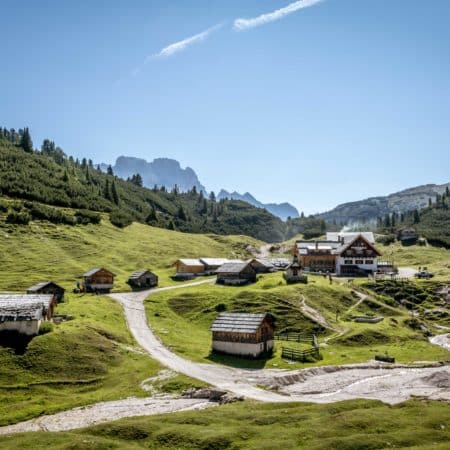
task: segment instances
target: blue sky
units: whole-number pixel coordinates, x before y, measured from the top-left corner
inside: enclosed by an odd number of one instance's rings
[[[287,0],[218,0],[42,1],[2,0],[0,38],[2,44],[0,125],[11,127],[29,126],[36,146],[46,137],[54,139],[67,153],[99,162],[114,162],[119,154],[146,158],[171,157],[193,168],[207,189],[249,191],[262,201],[288,201],[308,213],[326,210],[342,202],[386,194],[418,184],[450,182],[450,2],[446,0],[325,0],[303,9],[251,22],[237,22],[247,28],[236,30],[235,19],[250,19],[279,10],[294,2]],[[168,46],[193,37],[186,45]]]

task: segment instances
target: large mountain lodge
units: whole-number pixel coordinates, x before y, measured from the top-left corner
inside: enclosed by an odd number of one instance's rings
[[[378,258],[381,254],[374,244],[375,240],[372,232],[348,233],[343,232],[339,233],[327,233],[326,240],[318,241],[296,241],[293,250],[293,254],[297,256],[301,267],[312,272],[335,273],[339,276],[365,276],[375,273],[378,269]]]

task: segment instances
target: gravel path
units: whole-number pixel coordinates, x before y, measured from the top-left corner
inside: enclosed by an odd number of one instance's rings
[[[428,367],[415,367],[404,365],[388,365],[374,361],[366,364],[316,367],[301,370],[253,369],[240,369],[212,364],[200,364],[184,359],[173,353],[162,344],[148,326],[143,301],[152,293],[215,282],[209,279],[196,282],[134,293],[117,293],[109,295],[123,305],[128,326],[137,341],[147,353],[170,369],[204,381],[219,388],[241,396],[266,402],[283,402],[304,401],[318,403],[328,403],[356,398],[375,399],[391,404],[399,403],[413,396],[450,401],[450,365],[435,363]],[[200,399],[186,399],[167,396],[155,397],[145,398],[130,398],[122,400],[99,403],[33,419],[10,426],[0,427],[0,435],[34,431],[63,431],[86,427],[127,417],[141,416],[207,408],[216,404]],[[431,338],[430,342],[450,350],[450,333]],[[163,370],[157,377],[168,377],[171,373]],[[267,389],[257,388],[264,385]]]
[[[111,296],[122,304],[129,328],[137,341],[151,356],[170,369],[201,380],[219,388],[249,398],[267,402],[314,401],[315,402],[332,402],[345,399],[360,398],[376,398],[388,403],[395,403],[406,399],[413,395],[435,398],[448,399],[448,389],[425,385],[421,378],[439,373],[444,377],[450,377],[450,366],[437,364],[433,367],[421,368],[399,365],[387,366],[383,363],[374,363],[340,366],[330,366],[291,371],[275,369],[240,369],[212,364],[196,363],[185,359],[173,353],[154,335],[147,322],[143,300],[152,293],[211,282],[215,280],[207,280],[172,287],[155,289],[139,293],[111,294]],[[432,342],[447,348],[441,337],[436,336]],[[262,385],[272,388],[268,390],[257,388]]]
[[[130,398],[117,401],[103,402],[88,406],[73,409],[51,415],[46,415],[27,421],[4,427],[0,427],[0,435],[5,435],[24,432],[39,431],[47,431],[51,432],[60,431],[64,431],[81,428],[128,417],[153,415],[156,414],[171,413],[176,411],[199,410],[216,405],[204,399],[184,399],[169,397],[162,397],[160,398]]]

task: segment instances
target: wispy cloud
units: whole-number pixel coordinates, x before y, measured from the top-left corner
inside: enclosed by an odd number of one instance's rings
[[[156,57],[168,57],[183,51],[190,46],[199,43],[203,41],[212,33],[220,28],[222,25],[221,23],[202,32],[182,40],[169,45],[160,50],[157,54],[151,56]]]
[[[233,28],[237,31],[241,31],[260,26],[284,18],[284,17],[301,9],[313,6],[325,0],[300,0],[292,3],[284,7],[269,13],[263,14],[259,16],[252,18],[247,19],[243,18],[239,18],[234,21]]]

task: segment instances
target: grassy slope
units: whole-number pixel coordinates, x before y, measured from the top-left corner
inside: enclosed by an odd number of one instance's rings
[[[342,364],[366,361],[373,358],[375,354],[387,352],[396,357],[399,362],[408,362],[420,360],[448,360],[450,353],[428,343],[424,335],[407,326],[404,322],[410,318],[408,310],[389,307],[381,303],[365,303],[352,310],[352,314],[382,314],[387,318],[379,324],[360,324],[346,320],[345,313],[358,300],[347,285],[335,282],[331,287],[323,277],[310,276],[310,283],[306,285],[286,286],[280,273],[261,276],[257,284],[242,288],[207,285],[186,288],[182,290],[162,292],[150,296],[146,302],[148,320],[160,338],[176,352],[190,359],[205,362],[217,361],[239,366],[258,367],[304,367],[306,364],[289,364],[281,359],[281,343],[277,342],[275,356],[265,361],[249,361],[237,358],[210,355],[211,337],[209,328],[217,313],[217,305],[224,304],[228,311],[251,311],[255,312],[268,311],[276,316],[278,330],[302,331],[314,329],[314,324],[299,311],[298,303],[304,295],[308,304],[320,311],[333,328],[347,331],[342,337],[330,340],[322,350],[323,360],[313,364]],[[325,336],[333,337],[333,330],[320,335],[319,341],[324,342]],[[339,322],[335,322],[336,307],[340,312]],[[290,342],[286,346],[295,348],[297,344]]]
[[[392,407],[379,402],[356,400],[327,405],[295,404],[256,404],[252,402],[234,404],[199,412],[184,412],[161,416],[127,419],[75,432],[53,433],[32,433],[0,438],[0,448],[67,449],[170,449],[268,449],[278,448],[287,450],[302,448],[312,450],[326,449],[357,450],[396,448],[432,449],[442,450],[447,448],[450,437],[448,424],[450,420],[450,408],[444,403],[414,400]]]
[[[448,249],[430,246],[420,246],[416,245],[412,246],[403,246],[398,243],[387,246],[379,245],[379,248],[383,255],[380,259],[385,259],[389,260],[393,259],[394,263],[398,266],[412,267],[416,269],[426,266],[430,271],[434,272],[437,279],[446,280],[450,279],[450,250]]]
[[[174,270],[170,266],[180,257],[220,256],[229,257],[248,257],[245,247],[250,244],[258,247],[261,242],[246,236],[223,236],[180,233],[135,223],[124,229],[115,228],[105,219],[100,225],[70,226],[51,224],[47,222],[33,222],[28,226],[4,226],[0,228],[0,260],[2,269],[0,273],[0,290],[21,290],[40,280],[51,279],[67,288],[73,289],[80,275],[91,268],[104,266],[117,274],[115,290],[127,290],[126,281],[131,272],[141,268],[152,268],[160,277],[160,286],[171,282],[169,276]]]
[[[135,345],[127,330],[120,306],[106,297],[68,294],[68,301],[58,306],[56,313],[74,315],[74,320],[54,327],[54,332],[34,338],[23,356],[15,355],[12,350],[0,347],[0,404],[0,424],[26,419],[34,416],[101,400],[146,394],[138,386],[142,380],[155,374],[160,367],[147,356],[128,351],[126,347]],[[0,229],[0,254],[1,261],[0,290],[22,290],[38,280],[52,279],[71,290],[79,274],[91,267],[105,266],[117,273],[117,289],[127,289],[125,282],[129,273],[137,268],[151,266],[160,277],[162,285],[169,283],[168,275],[174,270],[167,267],[179,256],[233,256],[244,255],[243,247],[250,243],[258,245],[258,241],[249,238],[197,235],[191,235],[135,224],[122,231],[105,222],[99,226],[57,226],[38,221],[27,227],[6,227]],[[166,387],[181,385],[188,380],[180,376]]]
[[[145,394],[138,386],[142,380],[156,374],[160,366],[144,355],[129,350],[134,344],[125,324],[120,306],[106,297],[83,296],[78,298],[70,297],[66,303],[59,305],[57,313],[70,313],[75,319],[56,326],[52,332],[34,338],[23,355],[16,355],[12,349],[0,347],[0,425],[23,420],[39,415],[98,401]]]

